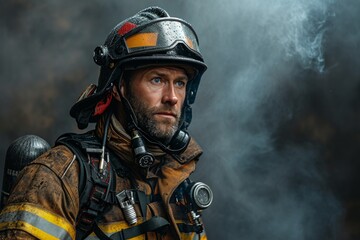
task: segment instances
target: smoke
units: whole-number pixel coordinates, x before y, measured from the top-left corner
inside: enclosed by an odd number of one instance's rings
[[[204,212],[206,228],[210,239],[294,239],[350,239],[351,232],[343,227],[348,201],[355,201],[353,184],[359,151],[359,95],[360,63],[355,53],[359,52],[360,27],[358,15],[360,4],[353,0],[346,3],[334,0],[274,0],[183,1],[170,2],[163,0],[151,4],[163,7],[173,16],[184,18],[192,24],[199,36],[201,49],[209,69],[204,75],[193,110],[193,121],[189,131],[205,150],[193,179],[209,183],[215,194],[214,204]],[[148,1],[105,1],[92,0],[81,3],[66,1],[50,1],[46,2],[17,0],[4,2],[0,11],[1,27],[0,101],[4,107],[0,109],[0,152],[4,157],[6,148],[16,137],[27,134],[36,134],[53,143],[57,136],[67,131],[77,131],[75,123],[68,115],[69,109],[80,93],[88,84],[97,82],[98,69],[92,60],[92,50],[104,41],[107,34],[117,23],[149,5]]]
[[[326,176],[321,148],[314,142],[298,143],[281,135],[284,125],[297,121],[306,114],[309,87],[307,77],[319,82],[329,70],[324,56],[326,32],[334,15],[332,1],[247,1],[235,2],[229,1],[222,5],[214,3],[212,10],[207,9],[207,18],[197,26],[206,26],[201,34],[211,37],[212,41],[206,41],[206,49],[215,48],[216,56],[210,59],[210,80],[215,82],[207,83],[214,91],[201,104],[200,113],[201,119],[195,127],[197,134],[204,139],[213,139],[206,142],[206,149],[212,162],[202,163],[202,167],[211,173],[210,181],[215,190],[216,199],[212,207],[216,212],[208,212],[210,219],[215,219],[219,224],[224,223],[221,230],[210,228],[210,236],[221,239],[335,239],[339,236],[342,208],[326,180]],[[201,6],[193,12],[201,12]],[[203,84],[209,79],[205,77]]]

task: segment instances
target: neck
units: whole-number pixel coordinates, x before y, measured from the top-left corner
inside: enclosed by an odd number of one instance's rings
[[[114,114],[117,120],[121,125],[125,127],[126,125],[126,120],[127,122],[125,115],[126,117],[126,115],[123,104],[119,101],[114,101],[114,105],[113,108],[114,110]]]

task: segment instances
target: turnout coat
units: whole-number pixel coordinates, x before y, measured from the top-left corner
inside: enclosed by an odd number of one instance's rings
[[[6,206],[2,211],[0,217],[0,239],[77,239],[77,225],[79,221],[79,214],[82,208],[80,198],[82,191],[79,185],[81,169],[79,157],[65,145],[58,144],[24,168],[18,177],[17,183],[13,189]],[[202,152],[198,144],[192,139],[184,152],[178,155],[172,155],[165,153],[155,146],[149,148],[155,157],[155,163],[152,167],[144,169],[134,163],[132,150],[130,146],[130,139],[116,118],[112,117],[107,138],[107,147],[114,157],[111,161],[119,161],[125,168],[126,174],[114,174],[116,184],[111,194],[115,194],[127,189],[135,189],[144,193],[148,199],[153,199],[146,202],[145,215],[139,203],[135,204],[137,222],[135,226],[140,224],[154,217],[161,217],[167,220],[169,225],[159,231],[152,231],[131,236],[131,239],[207,239],[204,230],[200,235],[192,231],[193,222],[189,220],[188,214],[174,199],[174,192],[183,181],[195,170],[196,164]],[[121,231],[133,227],[128,224],[118,203],[112,202],[96,220],[96,225],[110,239],[120,239],[126,237]],[[102,135],[103,124],[100,120],[95,129],[87,134],[101,139]],[[99,239],[92,231],[85,239]]]

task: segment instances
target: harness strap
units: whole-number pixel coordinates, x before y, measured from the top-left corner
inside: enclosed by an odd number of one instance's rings
[[[135,179],[132,178],[129,168],[122,164],[118,157],[112,153],[110,153],[110,155],[111,163],[115,171],[118,175],[119,177],[124,178],[128,178],[134,188],[137,188]],[[140,208],[142,216],[144,220],[146,219],[147,205],[150,201],[148,197],[144,192],[136,190],[134,196],[135,198],[135,202],[139,203]]]
[[[178,223],[177,225],[180,231],[185,233],[200,232],[203,230],[201,226],[191,225],[190,225],[183,223]]]
[[[93,229],[95,234],[101,239],[108,240],[124,240],[128,239],[144,234],[148,232],[156,232],[154,231],[160,232],[170,225],[170,223],[165,219],[161,217],[155,216],[150,219],[142,223],[132,227],[125,229],[124,229],[113,234],[109,237],[95,224]]]
[[[83,239],[91,233],[98,217],[110,206],[111,200],[110,192],[115,186],[115,179],[109,162],[104,170],[103,174],[98,173],[99,158],[95,156],[98,153],[88,152],[87,149],[99,149],[101,146],[98,139],[92,134],[85,133],[80,135],[74,134],[67,134],[60,136],[56,143],[57,145],[61,144],[67,146],[76,156],[78,160],[80,171],[79,177],[80,209],[76,221],[76,239]]]
[[[145,193],[141,191],[137,191],[137,194],[136,194],[138,198],[140,207],[144,221],[145,221],[146,217],[147,207],[148,201],[147,197]]]
[[[86,236],[91,233],[93,227],[96,223],[95,222],[102,212],[103,213],[108,205],[107,202],[107,196],[109,192],[109,188],[111,184],[112,178],[111,174],[110,165],[108,165],[107,170],[109,174],[102,179],[96,173],[94,168],[91,173],[92,184],[89,184],[86,189],[88,193],[84,199],[85,202],[81,206],[77,219],[77,236],[84,235],[79,239],[83,239]],[[95,168],[98,163],[91,163],[90,167]]]

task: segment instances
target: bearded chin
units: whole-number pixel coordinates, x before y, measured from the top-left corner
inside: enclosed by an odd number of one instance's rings
[[[139,127],[146,131],[150,136],[151,137],[161,141],[165,145],[169,143],[174,135],[178,128],[178,121],[174,124],[166,126],[166,128],[162,128],[157,125],[162,124],[155,121],[147,116],[138,116],[138,123]]]
[[[130,96],[129,98],[129,102],[131,105],[137,119],[137,125],[151,137],[156,139],[166,145],[170,142],[172,138],[178,129],[179,125],[179,118],[177,118],[175,122],[169,122],[165,120],[163,122],[157,121],[153,118],[153,114],[158,110],[155,108],[149,108],[143,103],[139,101],[134,97]]]

